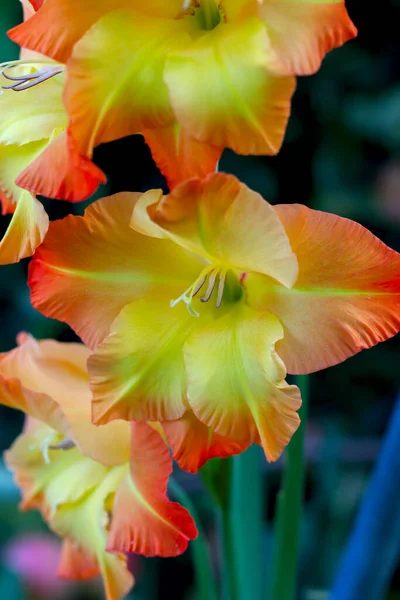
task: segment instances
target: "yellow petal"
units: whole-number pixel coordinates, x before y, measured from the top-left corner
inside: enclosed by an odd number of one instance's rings
[[[267,274],[281,282],[284,286],[291,287],[296,279],[298,270],[297,260],[291,248],[287,235],[273,208],[259,195],[230,175],[218,173],[201,180],[190,180],[176,187],[170,195],[160,198],[156,191],[150,191],[142,195],[134,209],[131,224],[134,229],[155,237],[167,237],[191,251],[203,257],[212,264],[221,264],[234,270],[251,271]]]
[[[145,128],[163,127],[169,125],[174,120],[166,86],[163,80],[163,73],[166,55],[173,48],[180,48],[188,39],[182,20],[155,19],[133,11],[114,11],[98,21],[76,45],[68,65],[68,79],[65,92],[65,103],[70,116],[72,136],[76,139],[80,153],[90,157],[95,145],[136,133]]]
[[[0,144],[0,189],[15,205],[21,193],[21,188],[14,183],[20,173],[33,161],[40,155],[42,151],[46,148],[47,140],[41,140],[21,145],[13,144]]]
[[[257,19],[248,19],[218,27],[193,41],[188,48],[171,52],[168,56],[165,72],[165,80],[168,86],[172,105],[177,119],[187,132],[197,139],[221,147],[228,147],[241,154],[276,154],[281,146],[290,112],[290,102],[295,86],[293,77],[273,77],[266,69],[269,54],[269,44],[264,25]]]
[[[298,409],[301,403],[298,387],[287,385],[285,381],[286,371],[274,348],[277,341],[283,337],[283,329],[277,318],[270,314],[252,311],[244,305],[239,305],[236,310],[231,310],[218,318],[211,319],[207,327],[203,325],[192,333],[184,347],[185,362],[188,376],[188,400],[196,416],[211,429],[222,435],[240,442],[261,443],[269,462],[277,459],[299,425]]]
[[[127,569],[125,556],[121,554],[112,554],[105,551],[107,539],[107,529],[110,518],[108,512],[108,499],[114,495],[127,471],[127,467],[115,467],[107,473],[97,487],[93,491],[76,502],[66,503],[60,506],[51,520],[51,526],[57,533],[68,540],[76,552],[83,554],[90,563],[97,564],[102,575],[107,600],[117,600],[122,599],[132,586],[133,580]],[[65,573],[65,562],[61,567],[61,573],[70,577],[74,577],[74,572]]]
[[[13,215],[10,223],[3,238],[0,242],[0,265],[15,263],[24,258],[31,256],[43,240],[48,228],[49,221],[46,213],[41,203],[27,191],[20,189],[16,209]]]
[[[101,424],[113,419],[121,419],[143,421],[153,421],[179,418],[185,412],[186,378],[182,349],[186,337],[195,320],[181,304],[173,309],[168,305],[171,298],[167,291],[157,299],[146,298],[132,303],[123,309],[112,326],[110,335],[96,349],[88,364],[93,394],[93,416],[96,423]]]

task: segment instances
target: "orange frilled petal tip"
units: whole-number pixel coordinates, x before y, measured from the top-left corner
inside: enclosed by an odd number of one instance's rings
[[[170,189],[189,178],[194,177],[204,177],[216,171],[223,149],[219,147],[196,140],[177,123],[167,127],[155,129],[147,129],[142,131],[145,140],[151,151],[154,160],[160,170],[166,178]]]
[[[95,193],[100,184],[106,183],[106,176],[91,160],[79,154],[76,144],[71,134],[65,131],[55,137],[38,157],[20,173],[16,180],[17,185],[35,194],[39,194],[46,197],[60,199],[75,202],[83,201]]]
[[[357,30],[350,18],[346,9],[344,0],[331,0],[326,2],[322,0],[259,0],[259,15],[267,30],[270,44],[270,49],[268,61],[268,68],[277,75],[309,75],[314,73],[318,70],[325,55],[333,49],[339,47],[357,35]]]
[[[207,461],[213,458],[222,458],[239,454],[248,448],[250,442],[237,442],[214,432],[196,418],[193,412],[189,410],[179,420],[164,422],[162,425],[168,443],[172,450],[172,454],[174,459],[182,469],[195,474]]]
[[[124,481],[118,490],[115,498],[112,521],[107,546],[108,551],[134,552],[148,556],[176,556],[185,551],[189,542],[197,537],[197,530],[194,522],[188,511],[178,503],[172,502],[167,498],[167,484],[169,476],[172,472],[172,460],[167,447],[159,432],[145,423],[132,423],[131,469],[130,474]]]

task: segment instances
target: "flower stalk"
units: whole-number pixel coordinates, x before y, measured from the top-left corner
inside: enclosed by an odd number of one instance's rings
[[[309,395],[309,376],[298,376],[297,383],[301,390],[303,403],[299,412],[301,423],[288,446],[286,453],[286,464],[284,469],[282,486],[278,496],[275,523],[275,534],[274,551],[272,565],[272,577],[268,600],[293,600],[296,596],[299,538],[304,493],[305,471],[304,448],[305,430],[307,419]]]

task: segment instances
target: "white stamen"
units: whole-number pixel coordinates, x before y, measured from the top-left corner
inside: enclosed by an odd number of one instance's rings
[[[192,303],[193,299],[203,287],[208,277],[209,279],[207,289],[200,301],[204,303],[209,301],[215,288],[218,279],[218,286],[216,307],[219,308],[221,305],[223,297],[226,275],[226,271],[227,270],[210,266],[204,270],[196,281],[182,294],[177,298],[170,301],[170,307],[175,307],[179,302],[183,301],[186,305],[188,312],[193,316],[198,317],[201,315],[193,308]]]
[[[208,302],[211,297],[212,293],[214,289],[218,273],[218,271],[213,271],[210,276],[208,286],[205,295],[199,300],[202,302]]]
[[[44,438],[39,447],[43,457],[45,464],[50,464],[49,449],[51,443],[54,439],[55,434],[53,433]]]
[[[226,275],[226,271],[223,271],[220,276],[219,282],[218,285],[217,295],[216,308],[220,308],[222,302]]]
[[[193,290],[192,297],[195,297],[200,290],[203,286],[207,278],[207,274],[206,276],[205,274],[203,278],[199,280],[198,284],[195,286]]]

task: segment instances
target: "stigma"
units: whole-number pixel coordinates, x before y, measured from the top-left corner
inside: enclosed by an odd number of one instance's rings
[[[28,73],[21,75],[14,75],[10,74],[10,70],[19,66],[36,67],[38,63],[33,63],[26,61],[13,61],[15,62],[4,63],[4,64],[1,70],[1,75],[10,82],[10,85],[2,86],[3,90],[23,91],[36,86],[41,83],[48,80],[64,71],[64,66],[46,62],[46,66],[32,73]]]
[[[215,289],[217,290],[216,301],[216,308],[221,307],[224,292],[226,277],[226,269],[219,267],[209,266],[201,272],[199,276],[191,286],[182,294],[177,299],[171,300],[170,305],[171,307],[175,307],[181,301],[185,303],[188,311],[192,316],[199,317],[200,315],[194,308],[192,304],[193,299],[202,291],[205,293],[200,297],[200,302],[206,303],[210,300]]]

